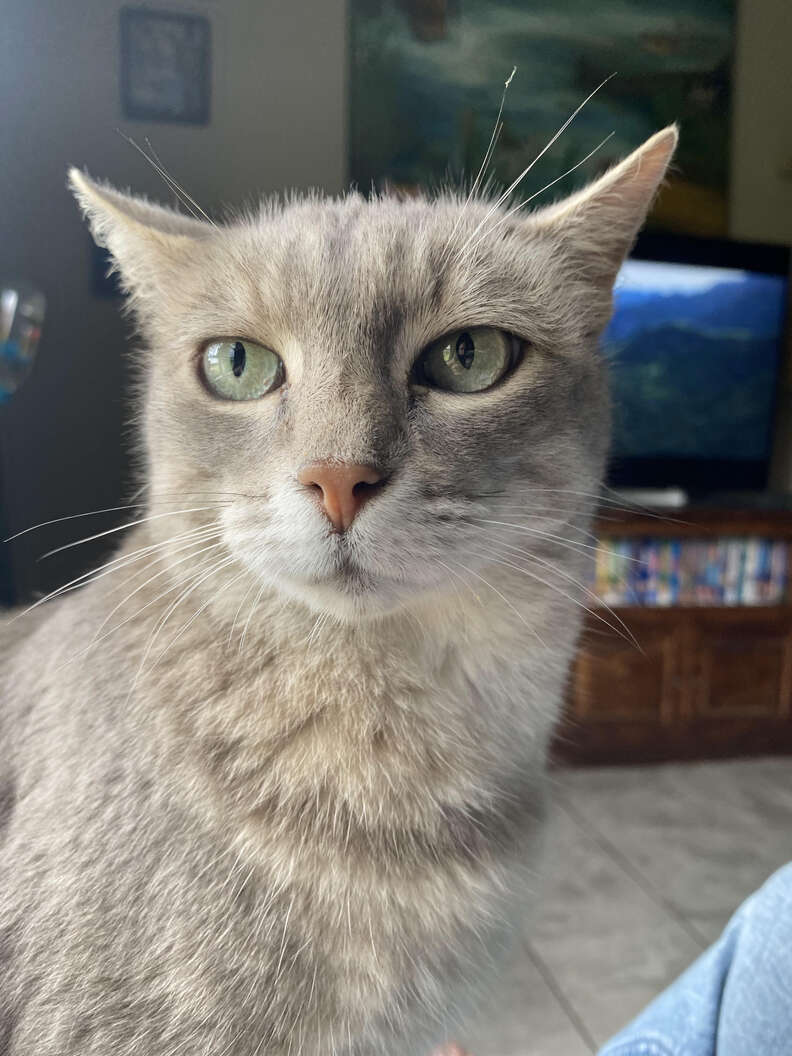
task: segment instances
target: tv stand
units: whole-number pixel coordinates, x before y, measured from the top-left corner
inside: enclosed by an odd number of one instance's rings
[[[566,711],[555,740],[554,757],[567,763],[604,764],[792,753],[792,599],[788,591],[781,604],[761,605],[622,606],[614,610],[638,640],[640,648],[608,628],[598,616],[617,624],[605,606],[587,615],[569,685]],[[746,537],[786,541],[792,549],[792,512],[788,509],[693,507],[676,510],[667,519],[657,514],[607,511],[607,519],[596,523],[597,535],[610,538],[703,539]]]

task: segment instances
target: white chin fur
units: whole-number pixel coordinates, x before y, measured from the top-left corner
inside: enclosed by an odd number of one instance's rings
[[[410,592],[397,589],[391,584],[371,584],[369,588],[332,582],[302,583],[285,574],[273,581],[277,591],[288,599],[299,602],[318,614],[328,613],[345,622],[363,622],[377,619],[403,607],[407,602]]]

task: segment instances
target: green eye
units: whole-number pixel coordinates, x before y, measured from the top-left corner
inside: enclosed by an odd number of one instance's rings
[[[416,366],[416,373],[419,381],[439,389],[460,393],[469,393],[482,391],[491,387],[505,375],[514,363],[516,342],[514,338],[502,331],[491,327],[475,327],[467,329],[455,331],[430,345],[421,356]]]
[[[272,350],[247,340],[238,339],[213,342],[206,347],[202,361],[203,374],[208,386],[216,395],[229,400],[254,400],[279,387],[284,381],[283,363],[279,356]]]

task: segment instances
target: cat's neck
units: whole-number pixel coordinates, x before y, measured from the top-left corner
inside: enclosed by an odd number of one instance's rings
[[[506,605],[488,604],[480,592],[453,589],[369,621],[350,623],[318,613],[241,578],[238,592],[228,585],[240,570],[228,566],[227,581],[216,580],[213,591],[196,590],[173,609],[174,602],[188,587],[165,594],[164,579],[148,585],[134,606],[152,605],[136,632],[139,651],[149,648],[152,633],[158,638],[136,677],[135,700],[144,724],[155,723],[158,743],[191,772],[182,787],[196,787],[201,774],[225,804],[247,817],[271,811],[273,804],[320,802],[323,797],[354,810],[399,818],[423,816],[427,796],[464,810],[474,800],[486,800],[507,773],[541,756],[559,701],[567,655],[557,647],[550,655]],[[146,545],[135,538],[126,547]]]

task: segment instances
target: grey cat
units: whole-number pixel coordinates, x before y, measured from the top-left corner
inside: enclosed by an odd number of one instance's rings
[[[461,1033],[521,917],[541,823],[543,759],[577,637],[589,550],[586,533],[607,447],[609,399],[596,339],[610,313],[612,282],[662,178],[678,137],[669,127],[582,192],[527,216],[481,197],[294,199],[218,227],[125,195],[71,171],[71,185],[94,231],[117,263],[141,332],[139,422],[147,507],[109,565],[12,625],[6,620],[3,664],[0,1050],[12,1055],[412,1056]]]

